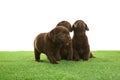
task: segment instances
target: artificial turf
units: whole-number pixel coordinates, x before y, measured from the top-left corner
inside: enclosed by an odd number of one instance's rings
[[[51,64],[47,58],[43,53],[41,57],[42,61],[43,62],[35,62],[34,59],[34,55],[33,51],[10,51],[12,52],[6,51],[0,51],[0,80],[119,80],[120,78],[120,51],[93,51],[93,53],[96,58],[92,58],[87,61],[79,60],[81,61],[70,61],[62,60],[58,62],[60,64]]]

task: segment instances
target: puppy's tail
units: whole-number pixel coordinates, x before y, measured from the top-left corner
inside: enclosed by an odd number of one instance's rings
[[[90,54],[90,58],[96,58],[92,53],[91,51]]]

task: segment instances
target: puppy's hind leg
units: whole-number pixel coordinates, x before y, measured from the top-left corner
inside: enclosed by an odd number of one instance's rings
[[[89,53],[83,53],[82,58],[84,61],[88,61],[89,59],[89,55],[90,57]]]
[[[35,47],[34,49],[35,61],[39,61],[38,62],[40,61],[40,56],[41,52],[39,52]]]

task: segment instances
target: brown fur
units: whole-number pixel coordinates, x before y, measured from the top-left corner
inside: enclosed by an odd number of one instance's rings
[[[34,41],[34,49],[35,59],[36,61],[40,61],[40,57],[41,53],[45,53],[47,56],[50,62],[50,63],[55,64],[57,64],[57,60],[60,60],[61,58],[60,53],[59,52],[61,51],[59,51],[62,45],[68,45],[69,44],[68,41],[70,36],[69,35],[69,31],[65,28],[63,26],[59,26],[55,28],[54,29],[47,33],[42,33],[37,36]]]
[[[87,36],[85,32],[87,31],[85,30],[89,31],[89,28],[88,28],[86,23],[85,22],[81,20],[77,20],[73,25],[72,28],[74,31],[73,40],[72,38],[73,52],[73,56],[74,60],[78,61],[79,59],[80,61],[80,58],[84,60],[88,60],[89,58],[93,57],[92,52],[90,52],[90,46],[89,45]]]
[[[60,54],[62,59],[71,60],[73,59],[73,55],[72,42],[71,37],[68,42],[70,44],[68,45],[63,45],[60,51]],[[70,33],[72,31],[71,24],[67,21],[62,21],[58,23],[57,26],[62,26],[68,29]]]

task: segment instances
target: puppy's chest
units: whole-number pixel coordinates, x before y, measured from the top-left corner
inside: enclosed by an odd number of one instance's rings
[[[75,44],[76,48],[82,48],[83,46],[81,45],[83,45],[80,41]]]
[[[80,48],[84,48],[89,45],[88,44],[88,43],[86,39],[80,38],[76,40],[74,44],[76,47]]]

